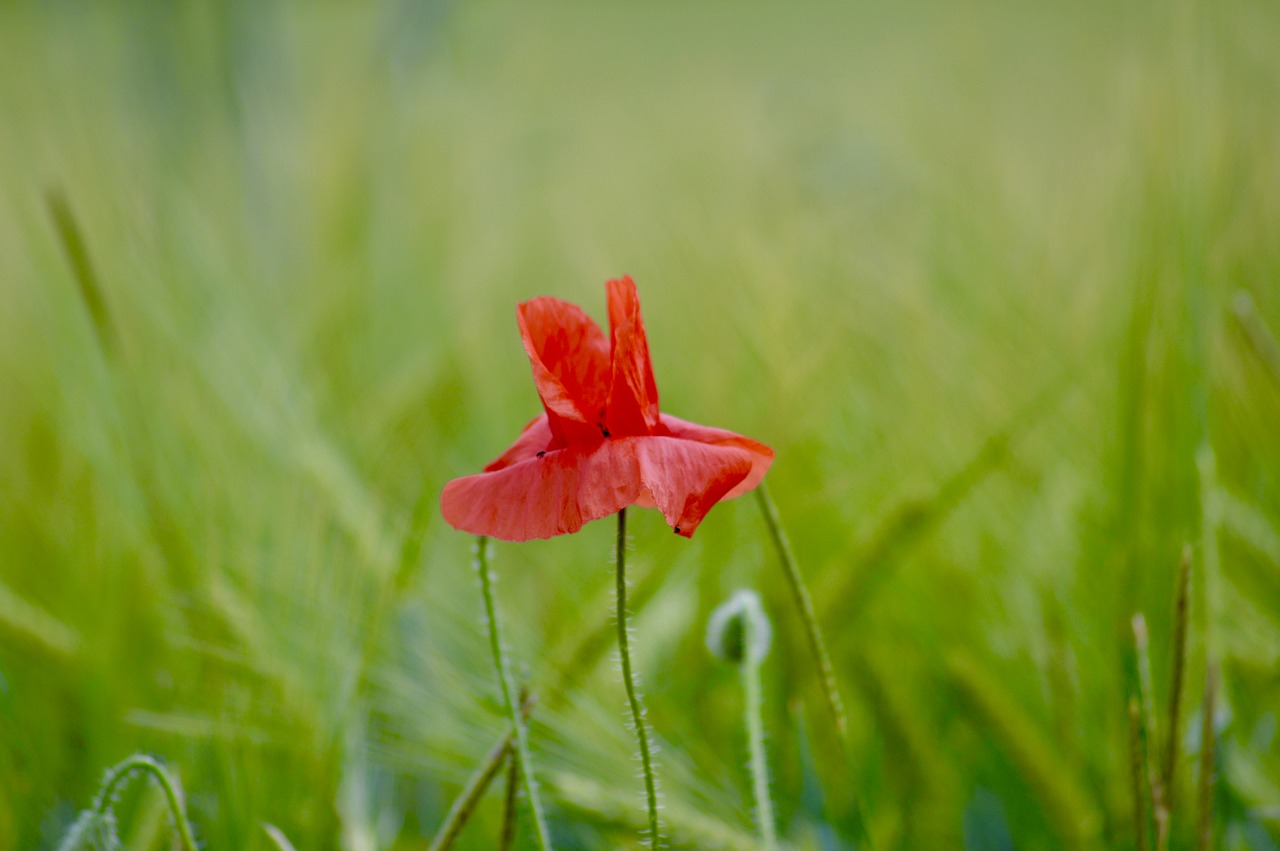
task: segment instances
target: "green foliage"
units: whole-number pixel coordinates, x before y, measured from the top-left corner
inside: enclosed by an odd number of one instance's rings
[[[513,318],[517,300],[552,293],[603,317],[603,281],[628,272],[639,282],[664,409],[765,440],[779,455],[768,481],[822,628],[848,721],[847,749],[834,729],[804,624],[752,499],[718,505],[690,542],[673,535],[652,511],[630,512],[633,656],[655,737],[664,829],[675,847],[756,848],[734,673],[704,652],[703,624],[732,588],[757,588],[773,621],[773,646],[762,666],[773,800],[784,847],[844,848],[864,821],[877,848],[1131,848],[1133,835],[1127,704],[1135,686],[1130,617],[1146,615],[1154,708],[1168,706],[1178,554],[1192,543],[1189,634],[1170,849],[1195,847],[1200,756],[1216,765],[1217,836],[1230,849],[1275,847],[1280,796],[1280,584],[1280,390],[1273,357],[1280,324],[1280,6],[1264,0],[1041,4],[703,4],[121,3],[0,3],[0,848],[57,848],[107,767],[133,751],[163,754],[189,790],[188,813],[207,849],[425,848],[472,774],[511,727],[491,666],[466,537],[437,520],[439,488],[493,458],[538,409]],[[612,648],[612,523],[548,542],[492,547],[505,639],[537,701],[529,736],[557,848],[628,848],[646,821]],[[119,800],[117,828],[126,849],[164,848],[164,808],[140,789]],[[489,850],[501,834],[503,790],[494,782],[454,847]],[[1201,749],[1206,665],[1219,665],[1217,750]],[[515,847],[532,847],[523,814]]]

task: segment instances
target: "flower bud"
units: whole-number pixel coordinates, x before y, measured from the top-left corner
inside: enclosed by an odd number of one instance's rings
[[[712,613],[708,623],[706,643],[711,653],[722,660],[735,665],[747,664],[759,665],[767,655],[771,642],[771,626],[758,594],[750,589],[736,592]]]

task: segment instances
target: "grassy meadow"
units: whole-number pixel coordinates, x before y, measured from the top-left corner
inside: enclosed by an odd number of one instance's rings
[[[786,849],[1130,849],[1154,821],[1134,816],[1129,705],[1142,677],[1129,619],[1141,611],[1150,630],[1151,763],[1168,739],[1179,562],[1190,545],[1189,625],[1167,848],[1280,849],[1280,6],[1265,0],[958,4],[568,3],[64,3],[0,3],[0,849],[55,849],[110,767],[136,751],[154,755],[179,776],[202,848],[274,851],[269,824],[299,849],[426,850],[461,788],[510,726],[491,659],[470,539],[439,518],[440,488],[492,460],[540,409],[514,319],[517,301],[554,294],[605,320],[604,281],[628,273],[638,281],[664,411],[752,436],[778,452],[767,481],[823,627],[850,727],[841,745],[787,584],[753,496],[717,505],[691,541],[673,535],[656,510],[629,512],[634,657],[655,738],[667,844],[692,849],[758,848],[739,677],[703,645],[708,615],[737,588],[759,591],[774,632],[761,672],[772,802]],[[503,626],[516,673],[536,697],[528,732],[557,849],[637,848],[646,813],[614,641],[613,522],[549,541],[491,546]],[[136,782],[114,807],[125,849],[175,848],[159,788]],[[1205,679],[1217,668],[1212,833],[1200,836]],[[493,850],[503,822],[504,769],[454,847]],[[535,847],[523,812],[516,847]]]

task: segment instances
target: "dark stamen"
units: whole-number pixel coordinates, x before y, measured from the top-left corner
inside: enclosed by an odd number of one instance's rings
[[[536,457],[542,457],[547,453],[544,451],[539,451],[536,453]]]
[[[675,526],[673,531],[678,535],[681,531],[681,527],[679,526]]]

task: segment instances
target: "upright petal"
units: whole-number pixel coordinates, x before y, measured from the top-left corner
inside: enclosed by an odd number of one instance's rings
[[[659,417],[658,395],[637,292],[633,280],[628,276],[607,282],[608,307],[612,338],[611,367],[606,423],[610,433],[616,436],[650,435],[657,428]]]
[[[599,438],[607,402],[610,373],[610,345],[599,326],[577,306],[554,298],[543,297],[520,303],[518,310],[518,321],[524,345],[531,362],[536,387],[548,416],[550,429],[563,443],[590,441]]]
[[[760,483],[774,459],[774,452],[770,447],[751,439],[727,430],[705,426],[685,421],[664,413],[660,418],[660,426],[656,433],[684,440],[694,441],[715,446],[732,447],[745,451],[751,457],[751,469],[747,476],[729,491],[723,498],[734,498],[752,490]]]
[[[538,457],[537,453],[559,448],[559,445],[551,431],[547,414],[543,413],[527,424],[516,441],[497,458],[483,468],[486,473],[502,469],[529,458]]]
[[[498,470],[456,479],[447,484],[441,496],[442,514],[454,529],[509,541],[535,540],[578,531],[588,521],[608,516],[635,502],[642,488],[635,440],[600,440],[593,444],[575,444]]]
[[[707,512],[737,486],[752,471],[752,458],[748,452],[737,447],[716,445],[667,437],[633,438],[637,448],[640,477],[644,487],[643,497],[649,497],[677,533],[690,538]]]

